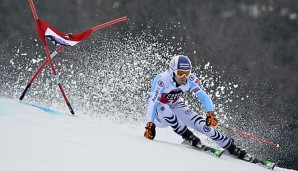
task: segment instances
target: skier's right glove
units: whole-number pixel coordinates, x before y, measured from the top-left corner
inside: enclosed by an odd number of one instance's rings
[[[216,115],[214,111],[210,111],[206,113],[206,124],[207,126],[211,126],[214,127],[218,125],[218,118],[217,120]]]
[[[148,122],[146,125],[145,129],[146,129],[144,134],[144,138],[145,137],[149,139],[153,140],[156,134],[155,128],[156,128],[155,124],[152,122]]]

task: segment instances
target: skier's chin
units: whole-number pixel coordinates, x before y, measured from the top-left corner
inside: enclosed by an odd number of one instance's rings
[[[178,84],[181,85],[185,84],[186,83],[186,79],[179,79]]]

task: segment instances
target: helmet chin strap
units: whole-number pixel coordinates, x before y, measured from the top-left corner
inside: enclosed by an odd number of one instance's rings
[[[175,73],[173,71],[173,77],[172,78],[175,83],[176,83],[176,87],[180,86],[179,85],[175,79]]]

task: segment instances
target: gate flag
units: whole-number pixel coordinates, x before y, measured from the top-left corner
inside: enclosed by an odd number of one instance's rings
[[[92,29],[89,29],[81,33],[76,34],[62,33],[61,33],[53,27],[44,21],[38,18],[36,23],[37,25],[36,29],[37,27],[38,34],[42,41],[45,46],[46,42],[45,37],[46,37],[52,41],[55,45],[69,46],[73,46],[87,38],[91,35],[92,31]]]

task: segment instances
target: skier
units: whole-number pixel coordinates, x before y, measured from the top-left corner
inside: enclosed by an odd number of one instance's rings
[[[169,126],[173,127],[173,131],[179,135],[191,145],[198,148],[203,148],[204,146],[199,138],[192,133],[188,128],[189,127],[209,137],[213,140],[220,146],[225,149],[231,154],[241,159],[249,161],[253,158],[243,149],[236,146],[232,140],[215,129],[218,123],[218,120],[214,111],[213,104],[210,97],[205,92],[201,82],[195,75],[191,73],[192,65],[191,67],[191,62],[187,56],[179,55],[172,58],[169,65],[169,70],[157,75],[153,81],[151,87],[151,91],[146,112],[146,118],[147,124],[146,124],[144,136],[149,139],[153,140],[156,134],[156,126],[163,128]],[[184,92],[189,90],[193,91],[203,105],[206,112],[206,119],[199,115],[184,104],[180,99]]]

